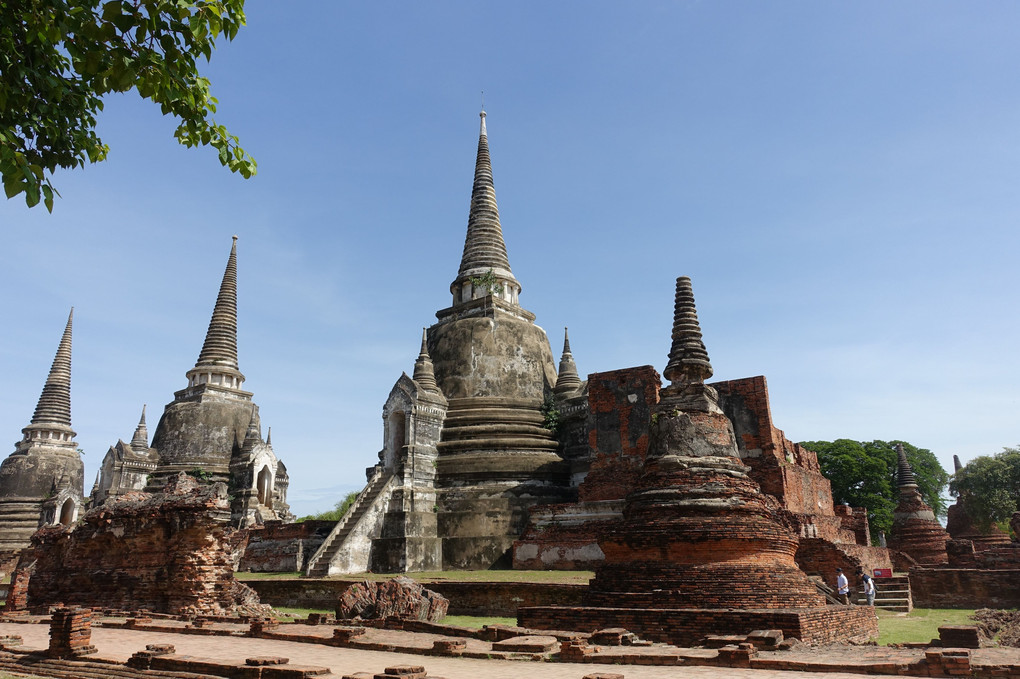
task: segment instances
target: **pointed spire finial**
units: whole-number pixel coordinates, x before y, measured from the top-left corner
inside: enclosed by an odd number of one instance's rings
[[[233,240],[228,260],[206,336],[196,367],[226,367],[234,370],[238,369],[236,334],[237,328],[237,279],[236,254],[237,236],[232,236]]]
[[[73,306],[70,311],[62,337],[31,421],[31,425],[56,425],[69,429],[71,425],[70,398],[73,311]]]
[[[564,339],[563,352],[560,359],[558,375],[554,390],[555,393],[564,393],[574,391],[580,387],[582,383],[577,372],[577,368],[571,353],[568,334],[568,330],[565,326],[564,331]]]
[[[487,294],[497,295],[505,301],[516,304],[521,287],[511,271],[502,231],[494,187],[486,127],[486,113],[483,109],[479,114],[481,120],[474,178],[465,243],[457,278],[451,285],[455,304],[472,300]],[[484,277],[490,279],[487,286],[476,286],[472,281]]]
[[[958,472],[962,469],[961,460],[960,462],[959,456],[954,454],[953,458],[954,462],[954,472]]]
[[[267,446],[271,447],[271,427],[268,427],[267,434],[265,442]]]
[[[898,459],[898,465],[897,484],[901,489],[908,488],[917,488],[917,483],[912,468],[908,461],[902,444],[897,443],[896,448]]]
[[[258,413],[258,405],[252,404],[251,416],[244,440],[241,448],[246,451],[250,451],[255,445],[262,442],[260,421]]]
[[[136,452],[145,452],[149,450],[145,413],[146,407],[143,403],[143,407],[140,419],[129,446]]]
[[[422,339],[420,353],[415,363],[412,378],[424,391],[436,393],[440,391],[434,375],[434,367],[427,349],[427,329],[423,327]]]
[[[676,279],[676,287],[671,349],[668,356],[669,361],[663,373],[664,377],[676,385],[695,383],[702,383],[713,375],[713,370],[703,341],[695,304],[690,277],[682,276]]]
[[[237,335],[237,264],[236,259],[237,235],[232,238],[232,245],[204,343],[195,366],[187,373],[190,387],[207,381],[202,375],[208,375],[211,382],[220,386],[239,389],[245,378],[238,368]]]

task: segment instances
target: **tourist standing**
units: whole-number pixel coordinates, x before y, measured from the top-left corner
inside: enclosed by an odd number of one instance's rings
[[[837,591],[840,601],[845,605],[849,605],[849,585],[847,577],[844,574],[841,568],[836,568],[837,576]]]
[[[867,606],[874,606],[876,590],[873,578],[864,572],[862,578],[864,585],[864,590],[867,600]]]

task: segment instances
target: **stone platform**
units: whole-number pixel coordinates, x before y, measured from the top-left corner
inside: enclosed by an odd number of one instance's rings
[[[872,607],[830,606],[789,609],[691,609],[583,607],[546,606],[542,607],[523,607],[518,610],[518,624],[522,627],[540,630],[555,630],[570,629],[585,632],[614,627],[625,628],[644,639],[680,646],[698,645],[707,635],[728,634],[745,634],[762,629],[779,629],[786,638],[794,637],[806,643],[865,642],[878,636],[878,621]]]

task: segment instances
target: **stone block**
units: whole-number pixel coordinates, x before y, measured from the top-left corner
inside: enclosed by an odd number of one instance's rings
[[[445,597],[423,587],[409,578],[399,577],[383,582],[375,582],[367,581],[351,585],[341,593],[337,603],[336,616],[338,620],[349,620],[354,618],[375,619],[394,617],[438,622],[447,614],[449,602]]]
[[[462,639],[438,639],[433,642],[432,650],[441,653],[450,653],[461,652],[466,649],[466,641]]]
[[[746,636],[746,640],[754,645],[757,649],[775,650],[784,639],[784,636],[781,630],[754,630]]]

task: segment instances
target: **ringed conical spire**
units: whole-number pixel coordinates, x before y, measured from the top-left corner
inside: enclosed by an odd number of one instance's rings
[[[31,425],[56,425],[69,429],[71,425],[70,398],[71,362],[73,311],[72,307],[57,351],[48,376],[31,421]]]
[[[236,256],[237,236],[234,235],[228,260],[203,346],[194,368],[188,372],[189,386],[205,383],[210,383],[238,389],[245,380],[238,367],[237,338],[237,273]]]
[[[143,407],[140,419],[129,446],[136,452],[146,453],[149,449],[148,440],[148,435],[145,415],[146,407],[143,403]]]
[[[908,461],[902,444],[897,444],[896,449],[898,457],[898,465],[897,484],[899,488],[917,488],[916,479],[911,466]]]
[[[675,385],[697,383],[702,383],[713,375],[713,370],[704,344],[696,310],[690,277],[683,276],[676,278],[676,287],[671,349],[668,356],[669,361],[662,375]]]
[[[236,252],[237,236],[233,236],[233,241],[217,299],[204,343],[195,368],[211,366],[238,369],[237,346],[237,281]]]
[[[515,304],[521,288],[511,270],[502,231],[494,187],[485,120],[487,115],[484,110],[480,112],[481,122],[466,238],[457,278],[451,285],[455,304],[490,295]]]
[[[415,363],[412,378],[423,390],[430,392],[438,392],[440,391],[434,375],[434,367],[427,348],[427,329],[423,328],[422,339],[420,353]]]
[[[560,360],[557,380],[554,389],[554,393],[562,393],[574,391],[580,387],[582,383],[579,377],[574,359],[572,355],[569,342],[568,330],[565,326],[564,333],[564,341],[563,352]]]

